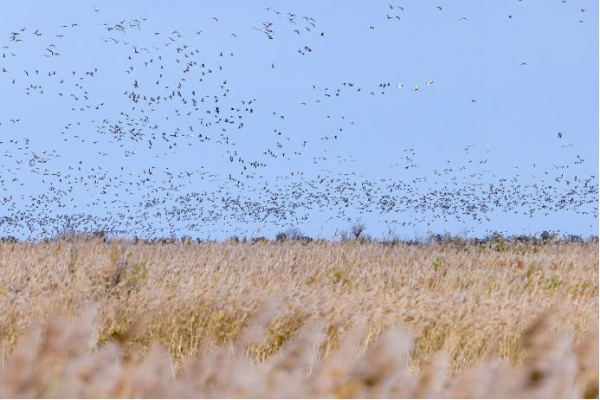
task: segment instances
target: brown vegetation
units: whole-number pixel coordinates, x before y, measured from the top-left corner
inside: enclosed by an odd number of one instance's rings
[[[353,397],[598,397],[598,243],[494,244],[384,245],[377,243],[290,242],[151,244],[76,238],[42,243],[0,243],[0,361],[0,397]]]

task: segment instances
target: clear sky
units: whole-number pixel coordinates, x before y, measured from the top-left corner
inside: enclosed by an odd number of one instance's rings
[[[4,4],[0,13],[0,235],[36,238],[51,235],[68,226],[80,230],[104,229],[120,235],[192,237],[222,239],[235,235],[270,237],[293,226],[313,237],[332,238],[352,222],[362,221],[371,236],[413,238],[441,232],[482,237],[495,230],[509,235],[538,234],[545,230],[587,236],[598,232],[598,2],[585,0],[443,1],[182,1],[160,2],[132,1],[17,1]]]

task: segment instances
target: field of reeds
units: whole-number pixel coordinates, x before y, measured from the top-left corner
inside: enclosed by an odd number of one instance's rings
[[[333,242],[300,240],[209,243],[150,243],[79,237],[42,242],[0,242],[0,397],[581,397],[598,398],[598,241],[576,242],[448,242],[417,244],[356,241]]]

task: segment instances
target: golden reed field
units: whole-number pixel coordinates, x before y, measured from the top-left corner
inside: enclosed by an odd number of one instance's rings
[[[310,241],[197,243],[148,243],[77,236],[40,243],[0,243],[0,397],[335,397],[448,397],[473,398],[490,397],[598,397],[598,241],[517,243],[504,240],[484,243],[454,242],[416,244],[363,241]]]

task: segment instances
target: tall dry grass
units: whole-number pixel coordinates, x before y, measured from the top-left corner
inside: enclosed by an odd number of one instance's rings
[[[0,243],[0,330],[1,348],[0,397],[489,397],[598,397],[598,243],[513,246],[499,250],[490,246],[386,246],[376,243],[254,243],[156,245],[78,240],[43,243]]]

